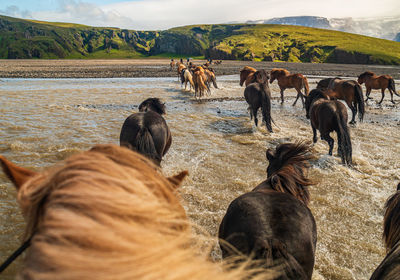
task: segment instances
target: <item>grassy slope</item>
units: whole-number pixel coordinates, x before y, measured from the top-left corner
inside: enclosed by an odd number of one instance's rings
[[[159,57],[179,57],[179,55],[188,55],[199,57],[208,54],[210,49],[226,54],[228,58],[246,60],[266,60],[300,62],[338,62],[338,50],[344,51],[345,55],[356,56],[360,54],[363,58],[358,57],[359,63],[400,64],[400,43],[381,39],[336,31],[297,26],[279,25],[196,25],[179,27],[160,32],[139,32],[114,28],[99,28],[76,24],[64,23],[53,23],[24,20],[0,16],[0,20],[6,21],[12,26],[12,30],[0,27],[0,58],[5,58],[10,51],[15,51],[17,56],[23,56],[28,52],[32,57],[48,58],[140,58],[152,56]],[[125,37],[125,33],[130,33],[130,38]],[[29,29],[28,37],[25,32]]]

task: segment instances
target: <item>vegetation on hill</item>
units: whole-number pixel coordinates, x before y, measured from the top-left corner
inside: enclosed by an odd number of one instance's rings
[[[216,59],[256,60],[273,61],[306,62],[356,63],[369,64],[400,64],[400,43],[392,41],[336,31],[297,26],[267,24],[257,25],[242,24],[222,25],[201,25],[178,27],[163,31],[138,31],[114,28],[100,28],[68,23],[55,23],[26,20],[0,16],[0,58],[134,58],[174,56],[210,57]]]

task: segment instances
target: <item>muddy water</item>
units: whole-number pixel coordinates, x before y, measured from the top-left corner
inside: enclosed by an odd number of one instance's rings
[[[236,197],[250,190],[266,177],[265,150],[282,142],[313,139],[311,128],[300,105],[291,107],[295,94],[291,89],[286,92],[287,100],[282,107],[278,102],[278,90],[275,82],[271,87],[273,96],[272,115],[277,125],[273,127],[275,133],[269,134],[264,127],[255,128],[249,118],[242,88],[238,84],[238,76],[217,77],[221,89],[214,90],[210,100],[201,102],[193,101],[190,93],[181,91],[180,86],[174,78],[92,79],[3,79],[0,83],[0,153],[18,164],[35,169],[40,169],[53,164],[80,150],[89,148],[95,143],[113,143],[118,144],[120,129],[125,118],[137,109],[137,105],[147,97],[160,97],[167,105],[167,121],[173,135],[173,145],[162,163],[164,171],[168,175],[183,169],[189,170],[190,174],[181,191],[187,211],[192,220],[206,229],[211,236],[216,236],[219,223],[229,203]],[[400,180],[400,107],[385,100],[384,106],[374,105],[380,94],[372,92],[374,100],[366,110],[365,122],[351,128],[354,169],[346,168],[339,163],[339,158],[327,156],[328,144],[319,140],[313,149],[318,159],[313,162],[310,174],[318,183],[311,188],[311,208],[318,225],[318,243],[314,279],[367,279],[385,255],[381,241],[383,204]],[[24,222],[15,201],[15,190],[2,173],[0,179],[0,259],[2,260],[20,245]],[[5,272],[6,279],[12,279],[21,263],[20,259]],[[315,87],[315,79],[311,78],[311,88]],[[219,256],[217,250],[213,254],[217,260]]]

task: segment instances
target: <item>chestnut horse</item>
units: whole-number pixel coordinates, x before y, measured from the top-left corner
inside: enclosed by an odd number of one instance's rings
[[[207,77],[203,68],[204,67],[198,66],[194,69],[193,74],[193,80],[195,88],[195,98],[202,98],[200,97],[204,96],[204,92],[206,92],[209,94],[211,93],[209,87],[207,83]]]
[[[376,269],[371,276],[370,280],[379,280],[384,279],[391,280],[400,279],[400,182],[397,187],[396,193],[389,197],[385,205],[385,210],[383,226],[384,230],[383,233],[383,239],[385,244],[387,255],[381,263]]]
[[[293,104],[294,107],[300,97],[304,108],[304,101],[303,94],[301,91],[304,87],[304,96],[307,96],[309,91],[309,87],[307,78],[301,74],[298,73],[294,74],[290,74],[290,72],[285,69],[272,69],[270,75],[270,84],[276,79],[280,88],[281,102],[282,105],[284,102],[284,90],[288,88],[295,88],[298,93],[296,99]]]
[[[347,126],[348,115],[347,114],[347,110],[344,104],[336,100],[330,100],[329,95],[319,89],[313,89],[306,99],[305,108],[306,106],[306,117],[311,120],[311,125],[313,132],[313,142],[317,143],[317,134],[316,130],[318,129],[321,135],[321,139],[327,141],[329,145],[329,155],[332,155],[332,151],[334,146],[334,140],[329,133],[336,130],[338,142],[338,154],[341,156],[342,164],[352,165],[352,148],[349,130]]]
[[[207,253],[204,253],[204,236],[194,235],[184,209],[177,189],[187,174],[186,170],[172,177],[166,178],[152,162],[134,151],[114,145],[98,145],[90,150],[72,156],[62,162],[39,173],[20,167],[0,156],[0,160],[4,171],[17,188],[17,199],[26,221],[25,236],[27,250],[23,263],[18,272],[17,279],[94,279],[105,280],[116,279],[171,280],[234,279],[241,280],[254,278],[255,270],[241,268],[230,271],[224,265],[210,261]],[[267,279],[268,275],[265,271],[260,277]]]
[[[240,72],[240,86],[244,86],[243,85],[244,82],[246,87],[247,86],[254,81],[253,76],[256,71],[257,71],[255,68],[247,66],[245,66]]]
[[[193,77],[190,71],[190,70],[186,69],[186,68],[181,71],[181,86],[182,86],[184,82],[185,86],[185,92],[187,88],[187,84],[189,81],[190,89],[190,90],[195,88],[194,86]]]
[[[218,234],[223,258],[233,257],[241,254],[249,256],[258,261],[259,265],[265,268],[275,266],[280,268],[282,272],[276,279],[311,279],[314,265],[317,236],[316,224],[313,216],[308,206],[310,198],[308,186],[312,184],[311,180],[307,178],[306,173],[311,156],[307,145],[300,143],[295,144],[286,143],[278,145],[274,151],[268,149],[266,153],[269,164],[267,171],[267,179],[251,191],[242,195],[231,202],[220,225]]]
[[[180,80],[181,76],[182,70],[188,68],[182,63],[178,62],[177,65],[177,69],[178,81]]]
[[[262,117],[264,121],[269,132],[272,132],[271,120],[271,95],[270,90],[268,84],[269,75],[265,70],[261,70],[255,72],[253,76],[256,82],[250,84],[246,87],[244,92],[244,96],[249,106],[251,120],[254,116],[254,121],[256,128],[258,124],[257,114],[260,107],[262,108]]]
[[[329,83],[328,88],[333,90],[328,93],[330,97],[335,99],[344,100],[352,112],[352,118],[350,124],[356,124],[355,118],[358,108],[358,114],[360,122],[362,121],[364,116],[365,110],[365,106],[364,102],[362,89],[360,85],[357,81],[351,80],[343,80],[339,78],[332,78]]]
[[[170,131],[166,122],[162,115],[165,114],[165,105],[157,98],[148,98],[139,105],[139,113],[135,113],[131,115],[124,121],[120,135],[120,145],[127,147],[140,153],[146,156],[152,160],[157,164],[160,165],[163,156],[166,154],[170,147],[172,142],[172,137]]]
[[[389,75],[383,75],[377,76],[375,73],[368,71],[365,72],[358,76],[358,83],[361,84],[365,83],[366,91],[366,102],[370,99],[372,99],[368,96],[370,95],[372,89],[381,89],[382,98],[378,104],[381,104],[383,100],[385,95],[384,93],[387,87],[391,95],[391,101],[394,105],[395,103],[393,99],[393,94],[395,94],[400,97],[400,95],[396,92],[394,79]]]
[[[174,59],[171,59],[170,66],[171,70],[175,67],[175,63]]]
[[[212,82],[213,85],[215,89],[219,88],[218,87],[216,81],[216,76],[214,70],[211,68],[204,68],[204,71],[207,77],[207,83],[209,88]]]

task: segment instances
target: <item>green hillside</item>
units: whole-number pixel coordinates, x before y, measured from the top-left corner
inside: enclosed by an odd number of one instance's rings
[[[322,62],[345,63],[378,64],[400,64],[400,43],[392,41],[336,31],[297,26],[279,25],[247,25],[243,24],[225,25],[198,25],[173,28],[165,31],[139,31],[114,28],[100,28],[68,23],[55,23],[18,19],[4,16],[0,16],[0,58],[133,58],[183,56],[210,57],[216,59],[254,60],[300,62]]]

